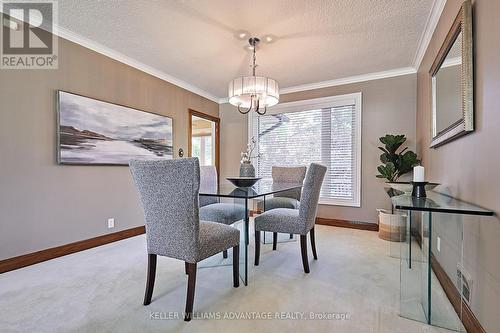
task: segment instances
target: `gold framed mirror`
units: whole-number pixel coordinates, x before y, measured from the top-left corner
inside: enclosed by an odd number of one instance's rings
[[[466,0],[463,4],[430,70],[432,93],[432,134],[431,147],[435,148],[459,137],[474,131],[473,75],[473,46],[472,23],[472,6],[470,0]]]

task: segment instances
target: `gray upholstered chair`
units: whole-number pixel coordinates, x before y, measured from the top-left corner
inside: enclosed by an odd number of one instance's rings
[[[199,203],[200,201],[200,207],[199,214],[201,220],[221,223],[229,225],[241,220],[245,219],[245,210],[244,206],[240,204],[224,203],[220,203],[218,197],[200,196]],[[200,166],[200,190],[207,192],[216,192],[218,184],[217,177],[217,171],[215,166]],[[228,258],[227,251],[223,251],[224,258]]]
[[[268,211],[277,208],[283,208],[298,209],[300,204],[301,189],[297,189],[275,194],[272,198],[271,198],[257,202],[257,209],[261,212]],[[272,176],[273,182],[282,183],[303,183],[306,172],[306,166],[292,167],[272,166]],[[273,233],[273,250],[276,250],[277,246],[277,233]],[[293,238],[293,234],[290,234],[290,238]]]
[[[301,195],[300,206],[298,210],[287,208],[277,208],[263,213],[255,218],[255,265],[259,266],[260,248],[260,232],[264,231],[280,233],[299,234],[301,247],[302,260],[305,273],[309,273],[309,266],[307,252],[307,233],[310,233],[311,243],[314,259],[317,260],[317,255],[315,245],[314,227],[321,187],[327,168],[322,165],[313,163],[309,166],[303,186]]]
[[[144,301],[144,305],[150,304],[154,285],[156,269],[157,255],[178,259],[184,261],[188,280],[185,320],[189,321],[192,317],[196,277],[197,262],[233,247],[233,281],[234,287],[239,287],[239,246],[240,234],[238,230],[230,226],[219,223],[200,221],[199,216],[199,197],[200,175],[199,162],[197,158],[185,158],[183,159],[147,161],[130,161],[130,169],[142,202],[145,218],[148,259],[148,274]]]
[[[273,198],[265,199],[265,208],[264,205],[264,201],[258,201],[258,211],[266,211],[277,208],[285,208],[298,209],[300,204],[301,189],[297,189],[275,194]],[[306,173],[306,166],[294,167],[290,167],[272,166],[272,176],[273,182],[282,183],[303,183]]]

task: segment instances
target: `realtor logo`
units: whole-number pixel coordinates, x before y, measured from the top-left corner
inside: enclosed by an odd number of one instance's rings
[[[57,2],[50,0],[26,1],[0,1],[1,21],[1,57],[0,68],[5,69],[57,69],[58,63],[57,58],[57,36],[54,35],[54,29],[57,25]]]

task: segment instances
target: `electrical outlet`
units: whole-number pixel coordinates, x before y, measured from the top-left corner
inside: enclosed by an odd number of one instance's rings
[[[114,218],[109,218],[108,221],[108,228],[114,228],[115,221]]]
[[[439,252],[441,251],[440,247],[441,249],[441,238],[439,237],[437,237],[437,251]]]

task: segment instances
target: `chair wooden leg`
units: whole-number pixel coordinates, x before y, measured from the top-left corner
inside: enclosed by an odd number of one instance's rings
[[[239,273],[239,245],[232,248],[234,249],[232,251],[233,255],[233,285],[235,288],[239,287],[239,280],[240,282]]]
[[[185,316],[184,320],[189,322],[192,318],[193,312],[193,308],[195,292],[196,275],[197,265],[196,263],[187,263],[188,271],[188,277],[187,296],[186,301]]]
[[[189,263],[185,262],[185,274],[188,275],[188,264]]]
[[[273,250],[276,250],[277,248],[277,232],[273,232]]]
[[[317,255],[315,243],[315,239],[314,226],[310,231],[310,239],[313,255],[314,259],[317,260],[318,260]]]
[[[260,251],[260,234],[261,232],[256,230],[255,233],[255,258],[254,265],[257,266],[259,265]]]
[[[224,259],[228,258],[228,252],[229,251],[225,250],[223,252],[223,257]]]
[[[310,272],[309,268],[307,250],[307,235],[300,235],[301,252],[303,265],[304,271],[305,273],[309,273]]]
[[[148,254],[148,269],[146,287],[146,288],[143,305],[150,305],[152,296],[154,285],[156,272],[157,256],[158,255],[152,254]]]

